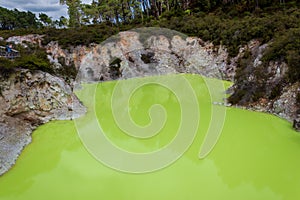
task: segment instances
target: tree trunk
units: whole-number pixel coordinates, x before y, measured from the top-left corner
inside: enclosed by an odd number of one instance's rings
[[[168,12],[170,9],[169,0],[166,0],[166,6]]]
[[[123,2],[121,5],[122,14],[123,22],[127,23],[126,22],[126,14]]]
[[[157,20],[159,16],[159,10],[158,9],[156,0],[151,0],[151,6],[152,14]]]
[[[117,9],[115,9],[115,15],[116,23],[119,27],[119,14]]]

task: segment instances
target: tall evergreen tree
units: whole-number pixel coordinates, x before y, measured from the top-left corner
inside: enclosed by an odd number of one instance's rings
[[[81,23],[81,16],[80,12],[81,4],[81,0],[60,0],[60,4],[69,6],[68,7],[69,21],[69,27],[79,27]]]

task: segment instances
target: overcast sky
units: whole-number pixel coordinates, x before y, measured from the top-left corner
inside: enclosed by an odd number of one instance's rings
[[[0,0],[0,6],[5,8],[12,9],[16,8],[21,11],[28,11],[28,10],[38,15],[40,13],[44,13],[51,17],[53,18],[51,19],[57,19],[61,16],[63,16],[67,17],[67,7],[59,4],[59,0]],[[82,0],[83,3],[88,3],[92,2],[92,0]]]

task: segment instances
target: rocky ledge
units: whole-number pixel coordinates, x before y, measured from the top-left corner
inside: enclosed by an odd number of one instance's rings
[[[188,73],[201,74],[209,77],[222,79],[223,78],[232,79],[233,73],[228,69],[227,60],[228,54],[226,50],[223,46],[215,46],[209,42],[205,42],[196,37],[187,37],[175,31],[153,28],[145,29],[140,29],[133,31],[122,32],[116,37],[114,37],[100,45],[95,45],[86,55],[82,57],[79,67],[78,80],[90,82],[97,81],[102,81],[120,79],[176,73]],[[162,34],[157,34],[158,31]]]
[[[12,166],[24,147],[31,142],[31,132],[38,126],[51,120],[63,120],[72,119],[80,116],[85,113],[85,109],[76,96],[72,92],[71,88],[61,79],[44,72],[38,71],[18,70],[10,76],[5,78],[1,76],[0,85],[0,157],[0,175],[7,171]]]

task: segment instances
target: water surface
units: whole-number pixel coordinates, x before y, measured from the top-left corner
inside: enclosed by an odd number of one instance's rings
[[[0,178],[0,199],[52,199],[150,199],[211,199],[264,199],[292,199],[300,199],[300,136],[293,130],[288,122],[271,115],[234,108],[226,108],[226,118],[221,135],[216,145],[207,157],[199,159],[198,154],[208,128],[213,107],[212,100],[203,79],[194,75],[184,75],[193,86],[199,103],[200,117],[199,128],[194,142],[185,154],[174,163],[167,167],[154,172],[139,174],[126,173],[114,170],[100,163],[87,151],[79,138],[74,121],[53,121],[38,128],[33,134],[33,141],[24,151],[13,168]],[[180,123],[180,108],[178,100],[168,89],[155,85],[148,85],[136,91],[129,100],[130,112],[133,120],[142,127],[152,121],[147,113],[152,104],[160,104],[165,108],[168,118],[165,125],[157,135],[147,139],[142,139],[131,137],[120,130],[114,122],[110,105],[110,98],[113,93],[115,82],[97,84],[96,103],[96,113],[98,120],[107,136],[115,145],[132,152],[150,152],[164,147],[176,135],[174,134]],[[83,98],[84,103],[88,106],[87,98]],[[84,89],[92,86],[85,84]]]

